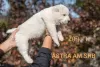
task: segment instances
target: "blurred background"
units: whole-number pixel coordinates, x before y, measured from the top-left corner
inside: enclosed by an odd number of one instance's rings
[[[52,51],[58,53],[94,53],[96,54],[96,58],[93,59],[89,58],[83,58],[79,59],[75,58],[58,58],[60,59],[54,58],[51,59],[51,63],[50,67],[100,67],[100,0],[0,0],[0,43],[1,43],[7,39],[9,35],[10,34],[6,34],[6,31],[9,29],[17,27],[33,15],[42,10],[43,9],[59,4],[62,4],[69,8],[70,12],[70,16],[71,20],[68,24],[61,26],[61,28],[63,35],[65,39],[62,43],[61,41],[61,46],[58,48],[53,48]],[[6,54],[5,55],[0,61],[4,63],[7,63],[16,65],[16,67],[24,66],[28,64],[23,60],[23,59],[16,49],[17,48],[14,48]],[[29,41],[30,45],[31,44],[29,52],[30,55],[34,58],[42,44],[43,39],[41,37],[40,39],[34,40],[34,39]]]

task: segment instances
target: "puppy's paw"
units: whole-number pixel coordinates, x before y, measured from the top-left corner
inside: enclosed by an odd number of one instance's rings
[[[59,37],[60,42],[61,41],[64,41],[64,38],[63,37]]]
[[[54,47],[59,47],[60,45],[60,43],[54,43]]]
[[[27,57],[26,60],[26,62],[30,64],[34,62],[33,61],[30,57]]]
[[[64,36],[63,38],[61,31],[58,32],[58,37],[60,41],[63,41],[64,40]]]
[[[6,33],[9,33],[7,34],[11,33],[17,29],[18,28],[11,28],[13,29],[8,29]]]

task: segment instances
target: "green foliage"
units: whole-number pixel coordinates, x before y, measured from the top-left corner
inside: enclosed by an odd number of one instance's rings
[[[7,28],[8,26],[8,22],[5,20],[0,20],[0,29],[3,28]]]
[[[76,4],[78,7],[82,7],[84,5],[84,1],[78,0],[76,0]]]

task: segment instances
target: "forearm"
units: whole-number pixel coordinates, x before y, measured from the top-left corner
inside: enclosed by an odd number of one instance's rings
[[[0,60],[5,53],[6,52],[11,49],[12,45],[11,47],[6,44],[6,42],[5,42],[1,44],[0,47]],[[0,67],[14,67],[14,65],[7,64],[5,63],[1,63],[0,61]]]
[[[9,40],[7,40],[1,44],[0,45],[0,59],[4,54],[5,53],[14,47],[16,46],[13,46]]]
[[[12,44],[8,41],[3,42],[0,46],[0,49],[5,53],[14,47],[15,46],[11,45]]]
[[[0,44],[0,60],[1,58],[4,54],[6,52],[11,48],[4,42],[5,43]]]

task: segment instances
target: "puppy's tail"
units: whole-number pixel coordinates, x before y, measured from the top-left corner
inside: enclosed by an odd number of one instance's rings
[[[11,28],[13,29],[8,29],[6,33],[8,34],[11,33],[17,29],[18,28]]]

